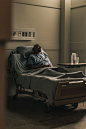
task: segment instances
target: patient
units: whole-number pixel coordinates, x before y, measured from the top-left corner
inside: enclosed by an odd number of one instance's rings
[[[37,44],[36,45],[35,44],[33,48],[34,54],[31,54],[28,59],[28,64],[30,68],[30,69],[34,69],[48,67],[52,67],[52,64],[49,59],[47,54],[43,53],[41,53],[41,46]]]

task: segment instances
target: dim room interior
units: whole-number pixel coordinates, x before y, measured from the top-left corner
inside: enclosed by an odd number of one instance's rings
[[[46,104],[38,101],[33,97],[29,96],[25,94],[21,94],[19,95],[17,100],[13,100],[13,95],[15,95],[16,89],[15,81],[14,80],[12,75],[9,70],[8,62],[8,58],[11,52],[20,46],[33,46],[38,43],[47,54],[53,65],[53,66],[58,67],[58,65],[56,64],[63,63],[71,63],[71,54],[76,52],[79,58],[79,63],[86,63],[86,38],[85,34],[86,30],[86,0],[12,0],[11,18],[11,40],[6,42],[5,47],[6,58],[7,64],[7,72],[6,101],[6,129],[31,129],[35,128],[40,129],[51,129],[49,128],[56,129],[85,129],[86,127],[86,103],[82,102],[78,103],[78,107],[75,109],[70,108],[70,106],[65,106],[63,105],[59,107],[50,107],[50,112],[45,114],[44,109],[46,105]],[[70,72],[79,71],[83,71],[84,75],[86,72],[86,65],[85,67],[75,68],[67,68]],[[28,33],[25,33],[29,30],[30,31],[29,36],[30,38],[27,38]],[[18,34],[18,38],[16,39],[14,34]],[[24,36],[24,38],[19,39],[20,35]],[[33,34],[33,38],[31,38],[31,37],[32,32]],[[18,32],[20,33],[13,33],[15,32],[19,31]],[[12,39],[13,35],[15,39]]]

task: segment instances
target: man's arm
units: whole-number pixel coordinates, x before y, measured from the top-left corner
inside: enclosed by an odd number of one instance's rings
[[[49,65],[42,65],[38,66],[29,64],[30,69],[34,69],[47,67],[51,67],[50,63]]]

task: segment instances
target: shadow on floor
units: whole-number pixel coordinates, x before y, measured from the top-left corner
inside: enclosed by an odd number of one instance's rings
[[[56,107],[50,107],[50,111],[49,113],[45,113],[44,110],[46,106],[46,104],[35,100],[31,97],[25,96],[19,96],[17,100],[13,100],[13,98],[12,97],[8,97],[7,100],[7,109],[11,115],[12,112],[17,115],[18,114],[25,119],[26,119],[34,124],[39,125],[48,126],[50,128],[54,128],[63,126],[76,123],[79,121],[85,116],[86,112],[86,108],[84,109],[80,109],[78,106],[78,108],[73,110],[68,107],[69,106],[60,107],[59,109]],[[14,119],[15,115],[14,117],[12,113],[12,118],[10,118],[11,120]],[[7,116],[10,117],[10,115]],[[10,124],[10,121],[9,122]]]

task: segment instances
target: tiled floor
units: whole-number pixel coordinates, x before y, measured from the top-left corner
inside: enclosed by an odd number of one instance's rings
[[[33,98],[26,96],[20,96],[19,95],[18,100],[14,101],[11,97],[8,97],[7,102],[6,120],[6,129],[86,129],[86,103],[85,101],[83,106],[83,103],[79,103],[78,108],[73,110],[73,108],[69,106],[71,106],[71,105],[63,107],[60,107],[59,109],[55,107],[50,107],[50,113],[45,113],[44,111],[46,104],[35,100]]]

